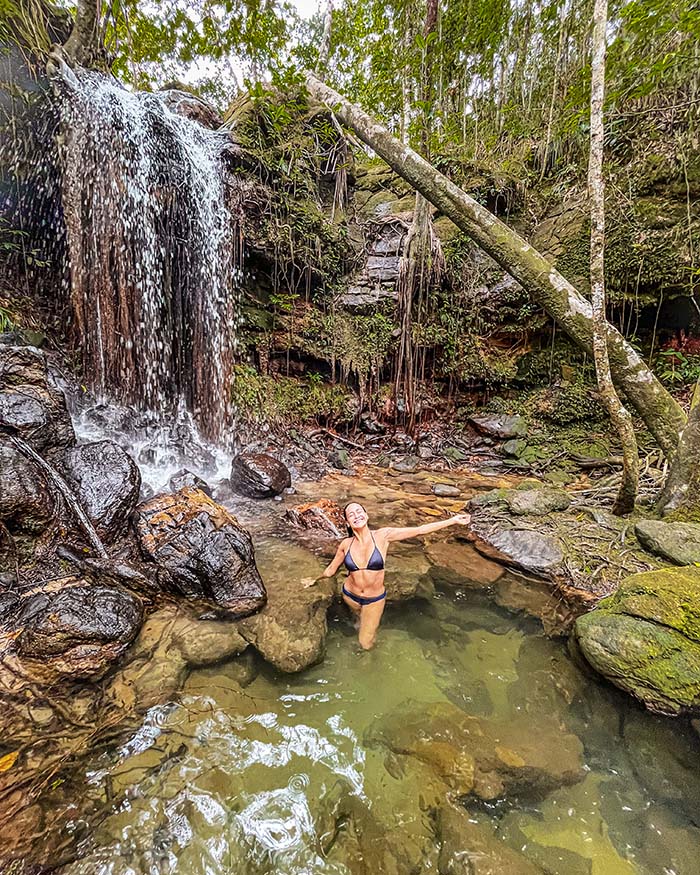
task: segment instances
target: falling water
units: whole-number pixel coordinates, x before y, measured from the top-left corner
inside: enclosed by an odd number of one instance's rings
[[[62,192],[70,267],[70,296],[75,338],[82,352],[86,382],[96,394],[166,416],[184,401],[206,438],[225,440],[230,419],[230,382],[233,335],[234,286],[240,272],[235,221],[229,208],[233,182],[227,180],[223,165],[229,140],[226,134],[210,131],[170,111],[156,94],[129,92],[112,79],[96,73],[63,69],[60,89]]]

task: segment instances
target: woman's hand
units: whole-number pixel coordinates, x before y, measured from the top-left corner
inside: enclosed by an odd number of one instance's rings
[[[317,582],[317,578],[313,577],[310,577],[301,579],[301,586],[304,588],[308,588],[312,586]]]
[[[458,525],[469,525],[471,520],[471,515],[467,513],[459,514],[451,518],[450,523]]]

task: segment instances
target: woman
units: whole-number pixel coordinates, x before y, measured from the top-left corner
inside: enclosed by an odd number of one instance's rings
[[[386,590],[384,586],[385,557],[390,543],[428,534],[453,525],[469,525],[470,514],[461,514],[446,520],[413,527],[396,528],[392,527],[380,528],[373,532],[368,528],[368,515],[361,504],[353,502],[345,506],[344,515],[352,535],[341,542],[333,559],[318,579],[334,577],[342,563],[348,569],[348,576],[342,588],[343,600],[360,619],[359,642],[362,648],[367,650],[373,647],[386,600]],[[301,582],[304,587],[312,586],[317,580],[309,577]]]

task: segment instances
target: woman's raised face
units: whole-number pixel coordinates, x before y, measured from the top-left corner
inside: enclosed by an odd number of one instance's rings
[[[347,521],[352,528],[356,530],[366,525],[368,521],[368,515],[360,503],[351,503],[345,507],[345,516]]]

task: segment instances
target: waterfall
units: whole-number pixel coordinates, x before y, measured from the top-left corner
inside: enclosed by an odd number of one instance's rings
[[[71,332],[81,352],[86,383],[97,395],[167,416],[183,402],[206,438],[226,442],[229,429],[235,287],[241,275],[239,236],[231,207],[234,182],[225,172],[224,163],[229,135],[209,130],[171,111],[156,94],[127,91],[111,78],[94,72],[63,69],[59,92],[61,131],[62,196],[70,271]]]

